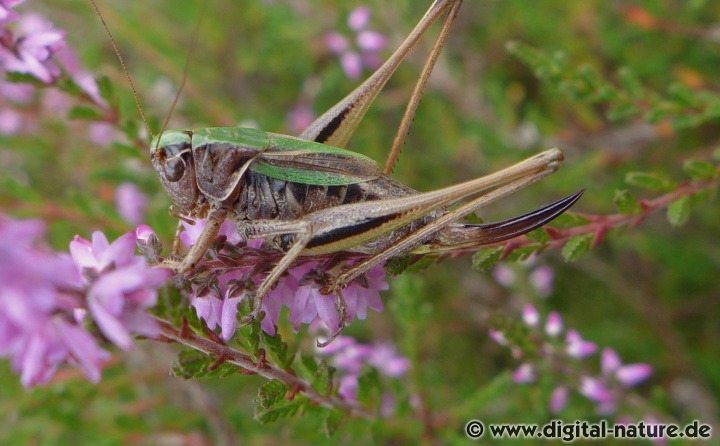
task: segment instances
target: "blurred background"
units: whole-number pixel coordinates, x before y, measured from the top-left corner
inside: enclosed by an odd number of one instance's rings
[[[48,387],[24,391],[6,363],[1,364],[1,444],[256,444],[321,442],[464,443],[463,426],[471,418],[510,422],[544,422],[553,417],[548,410],[548,394],[563,381],[555,375],[530,386],[510,377],[523,360],[487,336],[497,318],[519,319],[525,305],[535,306],[543,319],[554,310],[586,340],[615,350],[626,363],[650,363],[654,374],[628,395],[628,416],[715,423],[720,382],[720,257],[718,205],[711,188],[692,202],[692,213],[683,227],[672,227],[661,208],[631,228],[618,228],[575,262],[567,263],[557,248],[526,261],[475,271],[471,254],[444,261],[428,269],[389,280],[391,290],[383,294],[386,310],[354,323],[346,332],[364,342],[393,341],[414,366],[403,379],[387,384],[406,399],[393,416],[376,423],[350,419],[329,441],[322,434],[321,423],[300,418],[264,426],[254,421],[252,401],[264,379],[248,376],[192,381],[167,376],[176,349],[141,341],[131,354],[115,353],[98,386],[91,385],[74,369],[59,373]],[[627,173],[644,170],[687,182],[683,166],[687,159],[710,161],[720,145],[720,82],[720,4],[709,0],[565,1],[486,0],[466,2],[415,119],[393,177],[418,190],[430,190],[492,172],[548,147],[561,147],[567,159],[559,172],[483,212],[481,218],[492,221],[523,213],[587,187],[574,212],[603,216],[616,214],[615,191],[630,189],[640,200],[658,197],[667,191],[649,191],[626,184]],[[385,59],[422,15],[430,1],[228,0],[98,1],[134,78],[154,132],[158,130],[174,99],[190,47],[195,46],[187,73],[187,85],[168,127],[252,126],[292,135],[358,85],[371,71],[377,58]],[[6,127],[0,136],[0,207],[8,216],[41,218],[49,225],[47,243],[62,252],[76,233],[87,238],[98,228],[113,238],[135,228],[115,206],[118,187],[132,182],[148,200],[141,218],[170,246],[176,223],[166,212],[170,202],[141,150],[117,127],[66,118],[74,98],[46,88],[21,107],[20,124]],[[135,105],[109,41],[87,0],[26,1],[19,10],[36,12],[67,32],[66,40],[89,73],[107,76],[119,96],[117,123],[140,126]],[[351,148],[382,162],[391,144],[407,100],[438,27],[434,27],[385,88],[350,143]],[[560,418],[599,417],[593,402],[574,393]],[[292,348],[313,351],[314,336],[294,334],[284,315],[279,329]],[[378,48],[357,47],[357,38],[365,29],[376,33]],[[347,24],[350,13],[365,6],[372,14],[362,26]],[[598,354],[584,359],[582,367],[599,374]],[[574,89],[564,81],[588,77],[586,87]],[[510,40],[526,44],[521,51],[507,51]],[[601,89],[609,84],[626,95],[614,96]],[[195,39],[192,32],[199,13],[203,17]],[[4,96],[0,107],[19,109]]]

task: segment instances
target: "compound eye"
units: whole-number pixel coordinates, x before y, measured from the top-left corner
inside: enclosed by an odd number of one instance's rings
[[[170,182],[176,182],[180,180],[183,176],[185,172],[185,162],[181,157],[176,156],[167,159],[164,164],[164,172],[166,179]]]

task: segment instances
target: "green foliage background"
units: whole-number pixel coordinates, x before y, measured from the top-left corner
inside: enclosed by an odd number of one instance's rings
[[[587,339],[616,349],[627,362],[648,362],[656,369],[653,379],[638,390],[658,411],[683,420],[695,418],[714,423],[720,389],[720,281],[720,222],[717,201],[693,200],[693,213],[683,228],[673,228],[659,212],[638,226],[606,240],[574,263],[565,264],[559,251],[545,253],[541,260],[556,267],[555,291],[544,301],[524,292],[511,293],[497,285],[488,273],[472,271],[470,255],[449,260],[420,273],[408,273],[393,281],[385,298],[387,311],[355,322],[347,332],[363,340],[392,339],[413,362],[413,372],[393,389],[401,404],[397,417],[376,422],[349,420],[331,440],[324,440],[321,422],[307,417],[264,426],[254,421],[252,401],[264,379],[245,376],[187,382],[167,375],[175,350],[141,341],[132,355],[116,354],[100,385],[93,386],[71,371],[46,388],[25,391],[3,363],[0,443],[7,444],[195,444],[343,442],[348,444],[437,442],[464,444],[462,428],[470,418],[510,422],[545,422],[551,418],[546,407],[548,389],[511,384],[509,373],[518,363],[487,337],[487,315],[496,312],[515,316],[528,301],[546,313],[555,309]],[[615,190],[630,189],[642,199],[659,195],[625,184],[628,172],[650,170],[684,182],[683,164],[686,159],[710,160],[720,140],[718,104],[720,39],[699,33],[720,23],[720,4],[709,0],[567,1],[488,0],[467,2],[414,123],[394,177],[421,191],[448,185],[498,169],[551,145],[563,148],[567,159],[560,172],[484,212],[482,217],[493,221],[526,211],[586,187],[588,191],[573,210],[594,214],[612,214]],[[155,130],[164,118],[182,73],[197,14],[204,9],[182,101],[171,122],[172,127],[205,127],[253,121],[266,131],[287,132],[287,112],[298,102],[308,77],[321,81],[313,109],[319,114],[355,87],[321,41],[327,30],[346,32],[346,14],[356,6],[367,5],[374,13],[370,27],[387,35],[394,47],[422,14],[430,1],[406,0],[373,1],[147,0],[99,3],[134,76]],[[49,244],[64,251],[73,235],[103,229],[111,238],[133,229],[119,218],[113,206],[113,189],[124,180],[138,184],[151,198],[147,222],[168,246],[176,223],[167,214],[168,199],[142,153],[128,146],[96,147],[87,142],[84,122],[68,122],[45,112],[35,135],[0,138],[6,161],[0,162],[0,207],[14,216],[43,218],[50,224]],[[108,76],[121,96],[122,119],[137,121],[137,113],[110,45],[88,3],[82,0],[27,1],[23,8],[40,11],[68,33],[67,39],[91,71]],[[428,38],[394,77],[352,140],[351,147],[382,162],[430,43]],[[511,39],[539,49],[537,64],[509,54],[505,46]],[[669,26],[647,29],[634,23],[627,7],[639,7]],[[286,325],[280,329],[292,347],[312,352],[312,335],[294,335]],[[591,405],[576,395],[562,417],[594,416]],[[597,98],[603,80],[631,96]],[[685,382],[696,396],[684,406],[673,393]],[[418,394],[426,406],[422,418],[411,408],[406,394]]]

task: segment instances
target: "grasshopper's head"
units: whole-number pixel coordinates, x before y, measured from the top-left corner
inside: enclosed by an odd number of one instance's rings
[[[162,133],[159,137],[155,137],[151,144],[151,162],[165,189],[172,200],[180,209],[182,213],[189,214],[194,209],[198,193],[194,162],[192,152],[192,132],[185,130],[170,130]]]

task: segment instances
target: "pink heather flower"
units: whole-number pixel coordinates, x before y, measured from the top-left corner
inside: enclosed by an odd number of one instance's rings
[[[317,354],[332,356],[332,363],[343,375],[340,379],[338,392],[343,398],[354,401],[357,395],[358,375],[366,364],[375,368],[381,375],[396,378],[403,376],[410,369],[410,361],[406,358],[399,355],[395,347],[389,343],[360,344],[354,338],[345,336],[338,336],[327,348],[317,349]]]
[[[140,224],[136,230],[136,236],[138,241],[148,242],[152,236],[156,236],[154,230],[149,226],[144,224]]]
[[[358,380],[358,376],[354,374],[350,374],[342,377],[340,380],[338,388],[338,394],[344,399],[348,401],[356,401],[359,383]]]
[[[156,290],[166,281],[169,274],[165,269],[147,267],[145,257],[133,255],[137,238],[134,232],[127,233],[111,244],[102,232],[93,233],[92,242],[77,236],[70,244],[71,256],[89,289],[87,306],[94,320],[105,336],[123,350],[130,350],[132,346],[131,332],[150,337],[157,335],[158,327],[151,315],[146,312],[147,308],[155,305],[157,297]]]
[[[316,116],[312,109],[311,105],[308,100],[300,100],[290,111],[287,116],[287,121],[290,131],[295,134],[299,134],[311,124],[315,121]]]
[[[207,223],[207,219],[196,219],[194,226],[184,221],[181,222],[185,229],[180,235],[181,242],[188,248],[194,245],[202,233]],[[238,243],[242,240],[238,234],[234,223],[228,219],[222,224],[221,229],[218,235],[226,236],[228,243],[234,244]],[[249,242],[249,246],[256,248],[262,243],[262,240],[254,240]]]
[[[0,290],[0,357],[10,357],[13,370],[21,375],[21,383],[27,387],[45,383],[50,379],[60,364],[77,364],[87,378],[94,382],[99,381],[101,363],[109,358],[109,354],[98,346],[94,338],[76,324],[75,311],[82,303],[78,296],[82,286],[81,279],[75,268],[70,256],[56,254],[45,250],[38,246],[36,241],[44,232],[44,224],[37,220],[14,220],[0,215],[0,281],[4,284]]]
[[[560,412],[564,409],[567,404],[569,396],[569,392],[567,388],[563,386],[559,386],[554,389],[551,395],[549,404],[549,408],[552,413],[556,414]]]
[[[367,53],[373,53],[378,52],[384,49],[387,42],[385,36],[379,33],[374,31],[364,30],[359,33],[357,37],[357,43],[359,47]]]
[[[321,294],[318,287],[313,284],[309,285],[299,286],[290,310],[290,324],[297,325],[302,322],[307,324],[312,322],[318,316],[323,323],[330,331],[334,332],[339,329],[340,320],[335,301],[335,296]]]
[[[600,380],[586,376],[581,378],[580,383],[579,392],[589,399],[597,403],[608,403],[612,402],[612,396],[606,387]]]
[[[563,324],[561,316],[556,312],[551,312],[548,316],[546,321],[545,328],[546,333],[551,337],[556,337],[563,332]]]
[[[96,121],[89,124],[87,129],[89,141],[100,147],[109,147],[113,141],[118,140],[118,131],[112,123]]]
[[[409,359],[399,355],[396,348],[392,344],[386,343],[380,343],[372,346],[367,362],[374,367],[384,375],[391,377],[401,377],[408,371],[411,365]]]
[[[15,135],[23,131],[26,123],[25,118],[22,113],[11,108],[2,108],[0,111],[0,134],[7,135]]]
[[[538,326],[540,318],[539,314],[537,310],[534,306],[528,304],[524,306],[522,316],[523,320],[525,324],[531,327]]]
[[[372,353],[373,348],[371,345],[354,343],[349,345],[333,354],[333,365],[340,370],[349,373],[358,374],[362,368],[368,361]],[[324,349],[319,349],[319,354],[325,354]]]
[[[602,350],[601,359],[601,367],[604,376],[614,376],[624,387],[633,387],[648,379],[652,374],[652,367],[647,364],[638,363],[638,364],[623,365],[618,355],[613,349],[607,348]]]
[[[344,71],[349,78],[354,80],[360,78],[361,74],[362,74],[363,64],[362,58],[360,54],[353,52],[347,52],[339,56],[341,64]]]
[[[297,330],[301,323],[309,324],[318,318],[331,330],[335,331],[339,328],[340,318],[337,309],[335,295],[325,295],[320,293],[321,286],[311,277],[304,279],[305,275],[316,267],[316,263],[310,262],[293,268],[280,278],[277,283],[263,299],[263,310],[267,316],[261,322],[263,330],[270,335],[275,335],[275,329],[283,304],[290,309],[290,322]],[[197,288],[191,299],[191,305],[196,308],[199,317],[205,320],[211,330],[220,325],[223,338],[229,339],[234,333],[237,326],[237,306],[246,294],[242,293],[227,297],[227,282],[233,279],[246,280],[247,270],[240,270],[218,277],[219,290],[224,294],[220,296],[197,296]],[[370,270],[362,277],[351,283],[343,292],[347,304],[348,318],[352,321],[356,315],[359,319],[366,319],[368,307],[378,312],[384,310],[379,291],[388,289],[389,285],[384,281],[385,271],[381,265]],[[195,244],[206,224],[206,219],[195,220],[195,226],[182,221],[185,229],[180,235],[181,240],[188,248]],[[238,244],[241,240],[232,221],[223,222],[220,234],[226,236],[229,243]],[[258,239],[249,241],[248,248],[259,249],[264,240]],[[256,285],[261,284],[266,275],[261,274],[252,278]]]
[[[355,31],[359,31],[366,27],[369,23],[372,15],[371,11],[368,7],[362,6],[354,9],[348,16],[348,25],[351,29]]]
[[[642,364],[633,364],[624,366],[617,370],[615,374],[616,378],[625,386],[630,387],[637,385],[646,380],[652,375],[653,371],[651,366],[647,364]]]
[[[290,322],[297,327],[301,323],[310,323],[318,316],[325,326],[333,332],[339,328],[340,321],[337,309],[335,295],[321,295],[319,286],[311,282],[297,287],[297,291],[291,301],[284,300],[290,309]],[[347,307],[348,320],[352,321],[356,315],[360,319],[365,319],[367,315],[367,307],[379,312],[383,311],[384,307],[380,298],[379,291],[388,289],[389,285],[383,280],[385,273],[383,266],[377,266],[369,271],[362,277],[356,280],[343,290],[343,294]]]
[[[16,12],[11,9],[24,1],[25,0],[0,0],[0,23],[4,23],[16,20],[20,17]]]
[[[516,278],[515,273],[511,268],[506,265],[501,265],[496,266],[493,270],[493,276],[497,283],[505,287],[511,286],[515,282]]]
[[[325,43],[331,51],[336,53],[341,54],[349,50],[349,41],[342,35],[333,31],[329,32],[325,35]]]
[[[23,104],[21,105],[29,104],[33,99],[35,90],[32,85],[19,83],[0,81],[0,96],[16,104]]]
[[[574,330],[569,330],[566,336],[566,351],[569,356],[577,358],[584,358],[593,354],[597,351],[597,344],[583,340],[579,333]]]
[[[230,291],[228,292],[222,304],[220,323],[222,337],[227,341],[231,339],[237,329],[238,323],[237,318],[238,310],[238,306],[246,296],[244,292],[239,295],[231,297]],[[263,298],[262,310],[265,312],[265,316],[261,322],[261,326],[262,330],[270,335],[276,334],[275,326],[279,318],[282,302],[279,295],[270,293]]]
[[[65,46],[65,31],[55,29],[52,24],[40,15],[33,13],[27,13],[21,17],[17,24],[18,35],[14,37],[13,47],[15,52],[4,49],[0,54],[0,65],[4,71],[27,73],[46,83],[50,83],[61,74],[60,70],[50,57]]]
[[[214,330],[219,325],[222,318],[222,311],[224,302],[222,298],[213,293],[209,293],[201,297],[194,291],[190,299],[190,304],[195,310],[199,318],[204,320],[210,330]]]
[[[364,277],[354,281],[348,287],[343,290],[343,295],[347,305],[348,317],[351,322],[357,314],[358,319],[362,320],[366,319],[368,307],[378,312],[382,312],[384,308],[379,291],[389,290],[389,284],[384,280],[385,274],[385,270],[383,265],[378,265],[367,272]]]
[[[608,348],[604,348],[601,354],[601,367],[603,374],[608,375],[612,374],[615,371],[620,368],[622,364],[620,359],[616,352],[612,349]]]
[[[542,265],[531,272],[529,280],[532,285],[538,292],[541,296],[545,297],[551,294],[553,289],[554,273],[554,269],[548,265]]]
[[[325,35],[325,43],[329,49],[339,57],[344,71],[350,79],[357,79],[361,76],[364,67],[372,69],[379,67],[380,60],[377,54],[387,46],[387,40],[385,36],[377,32],[365,29],[369,23],[371,15],[369,8],[365,7],[357,7],[348,15],[348,25],[355,34],[353,46],[346,37],[336,32],[330,32]],[[358,49],[353,49],[354,46]]]
[[[488,333],[491,339],[492,339],[498,344],[502,346],[508,346],[509,342],[506,337],[503,333],[494,329],[489,329]]]
[[[144,221],[144,215],[148,205],[148,201],[146,195],[133,183],[126,182],[121,184],[116,190],[115,197],[115,203],[119,213],[123,219],[134,225],[138,225]]]
[[[103,108],[107,108],[107,102],[101,97],[99,87],[91,72],[83,69],[76,52],[70,46],[65,46],[55,53],[55,57],[76,85],[97,105]]]
[[[523,363],[512,373],[512,378],[515,383],[521,384],[530,383],[534,382],[536,378],[534,369],[532,365],[527,363]]]

